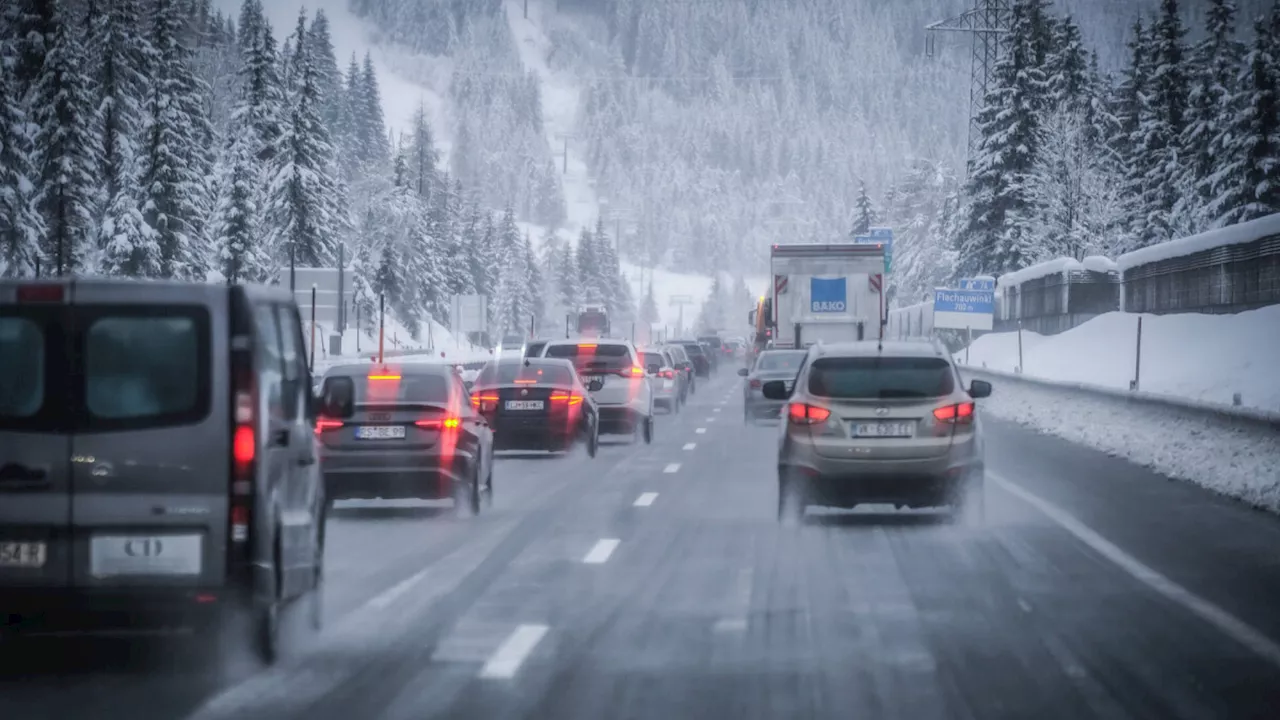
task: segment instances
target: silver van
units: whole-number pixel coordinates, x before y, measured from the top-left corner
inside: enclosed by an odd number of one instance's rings
[[[45,281],[0,280],[0,632],[20,633],[194,629],[220,639],[228,621],[249,618],[255,647],[264,661],[273,662],[278,651],[280,613],[300,598],[310,598],[311,623],[318,628],[326,513],[312,422],[317,413],[299,314],[290,293],[282,289],[101,279],[66,279]]]

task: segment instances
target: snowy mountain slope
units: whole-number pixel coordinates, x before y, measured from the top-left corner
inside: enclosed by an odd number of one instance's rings
[[[506,0],[505,6],[507,19],[522,62],[527,70],[536,73],[541,80],[543,119],[548,145],[559,158],[563,170],[565,137],[573,135],[576,127],[580,89],[572,76],[550,70],[546,60],[553,46],[544,31],[542,22],[544,7],[544,0],[529,0],[528,5],[528,18],[524,19],[525,0]],[[581,156],[578,147],[570,136],[567,147],[567,171],[562,177],[567,209],[568,227],[564,229],[575,238],[580,229],[593,227],[600,212],[600,206],[585,161]]]
[[[361,59],[367,51],[371,55],[381,88],[381,99],[387,127],[396,136],[408,130],[412,116],[421,104],[425,106],[443,156],[447,157],[450,140],[446,133],[451,124],[447,120],[447,108],[441,88],[447,88],[450,71],[445,60],[407,56],[402,51],[379,44],[373,27],[350,12],[346,0],[268,0],[262,4],[279,46],[294,32],[300,12],[305,10],[309,19],[322,10],[330,20],[330,30],[339,67],[344,70],[352,54]],[[233,19],[239,16],[241,0],[213,0],[214,7]]]

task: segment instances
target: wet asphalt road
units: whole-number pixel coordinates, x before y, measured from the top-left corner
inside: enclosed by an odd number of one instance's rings
[[[495,474],[495,505],[478,518],[458,519],[433,508],[346,507],[331,520],[327,560],[326,630],[317,637],[299,629],[280,665],[260,672],[243,656],[210,668],[190,641],[50,641],[7,654],[0,669],[0,718],[268,718],[420,720],[424,718],[974,718],[1270,718],[1280,716],[1280,520],[1104,455],[988,419],[988,517],[984,527],[959,526],[929,512],[813,514],[800,526],[778,526],[773,466],[776,426],[743,426],[738,379],[725,370],[677,415],[661,417],[653,446],[609,444],[598,457],[504,457]]]

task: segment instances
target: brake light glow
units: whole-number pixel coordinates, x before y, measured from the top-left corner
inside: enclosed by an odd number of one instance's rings
[[[664,370],[660,372],[661,377],[668,379],[672,379],[675,375],[674,370],[668,369],[669,370]]]
[[[315,432],[319,434],[326,431],[339,429],[343,427],[343,422],[340,420],[325,418],[320,418],[316,420],[315,428]]]
[[[242,468],[253,463],[256,457],[256,438],[252,427],[248,425],[240,425],[236,429],[233,441],[233,457],[238,468]]]
[[[246,353],[237,352],[233,355],[232,364],[234,391],[233,397],[234,417],[231,441],[231,467],[228,528],[231,545],[228,549],[228,561],[241,572],[249,572],[249,537],[253,519],[252,504],[255,493],[257,436],[257,399],[255,375],[252,369],[252,357]]]
[[[515,379],[513,384],[537,384],[537,379]]]
[[[482,412],[488,412],[494,410],[499,399],[497,394],[493,393],[477,393],[471,395],[471,403],[473,407]]]
[[[64,298],[64,286],[59,284],[34,284],[20,286],[17,290],[16,297],[19,302],[62,302]]]
[[[581,343],[583,344],[578,344],[577,348],[584,349],[594,349],[598,347],[598,344],[590,343]]]
[[[378,375],[369,375],[368,379],[372,381],[376,380],[379,381],[397,381],[402,379],[401,375],[380,374]]]
[[[944,406],[934,410],[933,414],[936,420],[941,423],[955,423],[964,424],[972,422],[975,409],[975,405],[972,401],[953,405]]]
[[[415,421],[415,425],[420,428],[427,429],[457,429],[460,425],[460,418],[456,417],[447,417],[442,419],[441,418],[425,419]]]
[[[575,393],[554,392],[550,397],[550,400],[554,402],[565,402],[571,406],[581,404],[585,398]]]
[[[753,389],[758,389],[762,387],[762,381],[758,378],[752,378],[749,382],[749,387]]]
[[[788,408],[788,415],[791,422],[795,424],[804,425],[812,425],[825,422],[831,415],[830,410],[821,407],[800,403],[791,403]]]
[[[620,371],[620,374],[625,377],[637,378],[638,377],[645,377],[646,373],[644,368],[637,366],[633,366]]]

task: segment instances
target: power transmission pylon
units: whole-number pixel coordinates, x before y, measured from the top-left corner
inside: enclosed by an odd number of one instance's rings
[[[1007,34],[1010,28],[1010,10],[1011,0],[974,0],[974,7],[958,16],[930,24],[926,28],[926,56],[933,57],[935,53],[936,32],[953,32],[968,33],[972,35],[972,55],[970,97],[970,111],[968,133],[968,159],[972,161],[980,140],[980,133],[977,125],[980,112],[984,107],[991,77],[1003,46],[1002,34]]]

